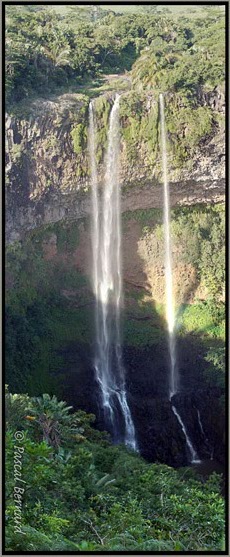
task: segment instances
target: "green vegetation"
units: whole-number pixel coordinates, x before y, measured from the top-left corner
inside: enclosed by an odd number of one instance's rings
[[[73,128],[71,132],[71,138],[72,136],[74,150],[76,154],[80,154],[86,146],[87,136],[87,130],[82,123],[80,123]]]
[[[163,215],[162,210],[163,209],[152,208],[148,209],[138,209],[134,211],[128,211],[122,214],[122,220],[124,228],[129,223],[130,219],[140,223],[141,224],[143,233],[147,232],[154,228],[162,223],[162,219]]]
[[[46,394],[39,398],[30,398],[26,395],[9,394],[7,390],[6,397],[7,427],[6,442],[7,507],[6,512],[7,525],[6,546],[7,551],[114,551],[211,551],[223,551],[224,539],[224,502],[220,494],[220,477],[215,473],[204,483],[198,480],[192,471],[177,471],[165,465],[147,463],[137,455],[120,446],[112,446],[106,435],[92,428],[93,416],[80,411],[74,412],[64,403]],[[21,476],[25,483],[20,494],[23,511],[20,531],[15,531],[14,514],[19,498],[14,498],[15,477],[14,472],[14,458],[21,458]],[[14,441],[15,427],[22,432],[23,441]]]
[[[210,364],[207,372],[206,370],[205,378],[208,385],[216,384],[222,391],[222,396],[220,401],[221,403],[221,412],[225,407],[225,395],[224,397],[225,389],[226,368],[225,363],[225,347],[219,346],[214,346],[209,348],[206,357],[207,362]]]
[[[159,319],[158,315],[154,313],[152,305],[148,309],[148,314],[145,320],[145,310],[140,311],[140,316],[138,319],[138,311],[135,311],[135,316],[129,315],[129,313],[124,321],[124,342],[126,346],[144,347],[157,345],[159,346],[162,340],[162,329],[159,324]]]
[[[75,19],[75,24],[71,25],[69,17],[65,18],[65,11],[62,12],[63,16],[53,10],[47,9],[33,11],[12,6],[7,6],[6,17],[6,87],[7,102],[12,103],[30,95],[35,91],[39,94],[50,93],[65,83],[67,88],[75,82],[80,86],[90,77],[100,76],[102,71],[119,71],[129,69],[136,57],[136,50],[135,41],[137,36],[141,34],[140,23],[133,21],[133,16],[116,17],[112,13],[96,20],[96,24],[89,22],[82,22],[80,17]],[[81,10],[75,10],[75,16],[81,12]]]
[[[108,128],[109,116],[111,108],[111,104],[107,98],[103,96],[99,96],[101,97],[96,98],[94,103],[94,107],[96,116],[95,121],[96,119],[96,157],[99,164],[102,160],[107,144],[108,134]]]
[[[224,341],[225,337],[225,306],[222,302],[217,305],[209,300],[210,301],[185,306],[182,313],[180,328],[180,334],[184,334],[192,332],[196,334],[199,333],[203,336],[218,338]]]
[[[172,240],[174,248],[174,263],[176,264],[180,262],[191,265],[195,268],[201,287],[206,289],[208,297],[217,304],[222,301],[224,294],[223,287],[225,279],[225,210],[224,205],[217,204],[212,206],[196,206],[182,207],[172,210],[171,217],[171,222]],[[153,237],[151,246],[156,263],[163,263],[164,243],[163,224],[155,224],[163,220],[158,216],[160,212],[156,210],[149,210],[147,211],[136,211],[137,215],[133,214],[131,218],[141,219],[143,224],[143,236],[147,235],[153,231]]]
[[[181,258],[186,262],[193,264],[197,271],[200,282],[206,288],[211,299],[215,299],[216,305],[223,297],[223,288],[225,277],[225,209],[223,205],[216,205],[207,207],[187,208],[179,209],[174,211],[172,225],[173,240],[177,246],[180,246],[181,252]]]
[[[222,88],[224,81],[224,21],[223,14],[219,13],[214,15],[210,13],[208,19],[203,18],[194,20],[183,18],[176,20],[171,19],[158,20],[148,34],[149,45],[141,54],[132,69],[133,86],[138,94],[142,93],[149,94],[154,90],[154,96],[158,96],[160,92],[165,94],[166,118],[173,164],[176,167],[192,156],[200,140],[210,136],[219,124],[219,120],[215,112],[208,106],[202,106],[202,98],[216,87]]]
[[[88,291],[88,280],[75,268],[72,256],[77,247],[79,239],[78,223],[61,223],[31,232],[23,243],[14,243],[7,248],[6,273],[10,285],[7,291],[6,300],[6,364],[7,380],[11,389],[20,392],[28,392],[33,395],[42,393],[44,389],[48,392],[56,391],[58,387],[57,373],[63,365],[63,358],[58,351],[61,346],[77,340],[83,345],[90,340],[92,334],[91,301]],[[57,253],[51,260],[44,257],[47,243],[54,234],[56,238],[56,247]],[[75,304],[65,297],[65,292],[73,291]]]
[[[138,157],[147,156],[148,166],[155,167],[157,159],[159,155],[159,123],[158,104],[155,99],[151,98],[152,102],[151,107],[147,106],[148,102],[146,95],[134,90],[132,90],[121,97],[121,122],[122,128],[121,133],[126,146],[128,161],[133,162]]]
[[[196,92],[200,86],[214,86],[224,82],[224,19],[222,13],[214,16],[210,14],[207,19],[191,20],[183,18],[175,21],[166,18],[158,19],[155,26],[151,26],[147,33],[148,41],[148,46],[137,61],[133,69],[134,86],[141,82],[143,88],[155,87],[159,91],[170,93],[180,91],[184,101],[191,98],[192,93]]]

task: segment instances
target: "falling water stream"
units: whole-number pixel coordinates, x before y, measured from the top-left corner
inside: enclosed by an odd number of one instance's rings
[[[160,99],[161,132],[162,165],[163,170],[164,192],[164,224],[165,246],[165,271],[166,293],[166,318],[168,326],[170,357],[170,370],[169,393],[170,400],[177,391],[178,389],[178,381],[176,365],[175,342],[175,317],[173,293],[172,255],[170,227],[170,212],[169,189],[168,184],[167,161],[166,136],[164,112],[164,101],[162,93]]]
[[[169,401],[178,392],[179,382],[178,374],[176,364],[175,335],[175,314],[173,294],[172,253],[170,227],[170,205],[168,179],[167,153],[164,108],[164,98],[162,93],[159,97],[160,109],[161,135],[162,164],[164,188],[164,224],[165,246],[165,273],[166,295],[166,318],[168,327],[170,362],[169,396]],[[193,446],[184,423],[180,415],[174,405],[172,405],[172,410],[178,421],[184,434],[191,462],[193,463],[200,462],[198,455]]]
[[[90,102],[89,113],[89,149],[92,185],[92,230],[93,274],[93,288],[96,301],[95,310],[96,345],[94,365],[97,379],[101,394],[101,404],[104,411],[105,422],[112,433],[115,442],[123,442],[132,449],[137,450],[134,426],[126,395],[125,374],[122,358],[122,353],[120,327],[120,312],[122,300],[121,247],[120,198],[119,173],[119,95],[114,102],[110,115],[108,137],[108,146],[106,160],[106,171],[102,199],[99,199],[95,144],[95,128],[93,104]]]
[[[198,457],[197,453],[194,448],[188,434],[184,424],[179,414],[174,405],[172,405],[172,409],[174,414],[177,418],[178,422],[180,423],[181,427],[186,439],[186,443],[189,450],[189,452],[191,456],[191,462],[194,463],[199,463],[200,461]]]
[[[199,409],[197,409],[198,421],[201,432],[204,438],[206,439],[206,438],[203,427],[201,420],[200,412]]]

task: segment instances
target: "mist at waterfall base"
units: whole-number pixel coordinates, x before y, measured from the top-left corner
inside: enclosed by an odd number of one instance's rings
[[[120,315],[122,300],[121,242],[120,201],[119,170],[119,103],[120,97],[117,95],[110,113],[108,135],[108,146],[106,156],[106,170],[102,194],[99,196],[96,156],[96,127],[94,119],[94,111],[92,101],[89,107],[89,151],[92,186],[92,223],[91,234],[93,265],[92,278],[95,301],[95,348],[94,367],[97,381],[100,391],[100,406],[103,410],[105,424],[113,439],[114,443],[125,443],[127,447],[137,451],[137,445],[134,426],[127,398],[125,380],[125,371],[122,356],[120,321]]]
[[[168,178],[167,150],[166,139],[164,97],[161,93],[159,97],[160,111],[161,135],[161,144],[162,166],[164,193],[164,227],[165,249],[165,278],[166,300],[166,318],[168,329],[168,333],[170,360],[169,394],[169,400],[172,401],[172,399],[177,393],[179,389],[179,379],[176,358],[175,320],[175,312],[173,292],[172,252],[170,226],[170,204]],[[186,427],[179,413],[174,404],[172,404],[172,410],[180,425],[186,440],[186,444],[189,456],[190,463],[200,463],[199,457],[190,438]]]

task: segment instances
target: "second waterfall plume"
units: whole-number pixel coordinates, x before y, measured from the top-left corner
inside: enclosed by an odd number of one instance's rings
[[[120,311],[122,300],[121,246],[120,199],[119,174],[119,96],[117,96],[110,113],[106,162],[106,168],[105,181],[101,201],[99,197],[95,145],[95,127],[93,106],[90,102],[89,113],[89,148],[92,184],[92,241],[93,263],[93,288],[96,301],[95,307],[96,349],[94,364],[97,379],[101,394],[101,405],[103,409],[105,422],[112,435],[115,442],[122,442],[137,451],[134,426],[126,395],[125,374],[122,358],[122,351],[120,333]]]
[[[175,314],[173,294],[173,283],[172,260],[171,235],[170,230],[170,205],[168,179],[167,158],[166,136],[164,110],[164,98],[161,93],[159,97],[160,109],[161,133],[162,164],[164,188],[164,225],[165,247],[165,276],[166,298],[166,317],[168,328],[169,341],[170,363],[169,397],[170,402],[174,395],[178,392],[179,382],[176,364],[175,339]],[[176,409],[174,405],[172,405],[172,410],[180,425],[185,436],[187,448],[189,453],[191,462],[199,462],[199,458],[193,446],[184,423],[179,413]]]

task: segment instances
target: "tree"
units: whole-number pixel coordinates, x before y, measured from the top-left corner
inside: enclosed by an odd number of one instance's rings
[[[47,394],[43,394],[42,397],[38,397],[32,398],[33,402],[30,414],[27,418],[39,426],[39,430],[41,430],[43,440],[47,442],[47,444],[55,448],[58,448],[63,440],[74,435],[83,433],[84,430],[77,425],[75,421],[74,416],[70,414],[71,406],[67,406],[65,402],[61,401],[58,401],[56,396],[51,396]]]

